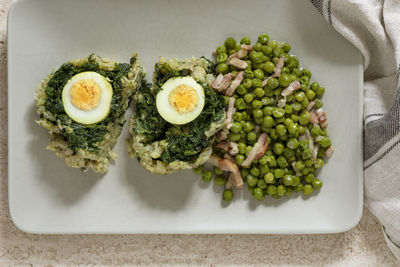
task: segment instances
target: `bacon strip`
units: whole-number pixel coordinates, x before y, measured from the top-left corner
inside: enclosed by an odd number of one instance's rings
[[[283,108],[286,104],[286,97],[283,98],[278,100],[278,102],[277,106],[281,108]]]
[[[226,182],[225,188],[228,189],[232,189],[234,185],[233,176],[233,175],[231,172],[228,177],[227,184]]]
[[[248,50],[246,49],[241,49],[237,52],[235,53],[237,53],[237,57],[240,59],[242,59],[247,56],[248,52]]]
[[[301,86],[300,82],[298,81],[293,81],[295,82],[291,82],[288,87],[284,89],[281,93],[281,95],[286,97],[290,95],[296,90],[298,90]]]
[[[235,58],[238,58],[238,52],[236,52],[232,54],[228,57],[227,61],[228,63],[231,59]]]
[[[269,77],[275,78],[280,77],[282,68],[283,68],[284,64],[284,58],[283,56],[278,59],[275,67],[274,74],[273,74]]]
[[[218,91],[223,92],[229,87],[231,79],[233,78],[233,75],[230,73],[226,74],[223,77],[220,88]]]
[[[237,155],[239,151],[238,148],[238,144],[236,142],[228,141],[229,142],[224,141],[226,142],[221,142],[216,145],[216,147],[222,149],[226,152],[233,156]]]
[[[252,148],[250,151],[249,155],[247,157],[241,165],[242,166],[246,168],[250,166],[253,161],[258,159],[263,156],[266,152],[268,148],[268,144],[267,137],[268,137],[266,133],[262,133],[259,137],[256,143]]]
[[[313,112],[311,111],[309,112],[310,116],[310,122],[314,124],[314,125],[318,125],[318,116]]]
[[[240,69],[246,69],[248,66],[246,62],[240,59],[236,58],[232,58],[232,59],[228,61],[228,65],[229,64]]]
[[[235,98],[233,97],[231,97],[229,98],[228,107],[226,121],[226,125],[227,129],[230,129],[232,127],[233,123],[233,116],[235,112],[235,106],[234,108]]]
[[[242,178],[238,167],[232,160],[224,158],[222,159],[218,156],[216,154],[212,154],[209,160],[209,162],[213,165],[218,166],[221,170],[231,172],[232,181],[233,181],[235,188],[239,188],[243,187],[243,180]]]
[[[244,78],[244,73],[245,72],[241,71],[239,72],[238,72],[234,80],[230,85],[228,89],[226,90],[225,94],[228,96],[232,96],[243,80]]]
[[[219,74],[216,78],[211,84],[211,88],[216,89],[214,90],[219,90],[221,86],[222,81],[224,77],[224,75],[223,74]]]
[[[229,132],[229,128],[228,130],[225,126],[221,131],[218,132],[216,136],[217,140],[222,141],[227,139]]]
[[[251,45],[241,44],[241,48],[246,50],[251,51],[253,50],[253,45]]]
[[[263,88],[267,85],[268,79],[272,78],[271,77],[267,77],[269,78],[264,79],[261,86]]]
[[[310,101],[307,107],[307,111],[308,111],[312,110],[316,103],[315,101],[311,101],[311,103]]]
[[[334,147],[332,146],[330,146],[327,150],[326,148],[325,155],[326,157],[330,158],[332,155],[334,151]]]
[[[326,127],[327,129],[328,123],[326,120],[325,122],[323,122],[320,124],[321,128],[325,129]]]
[[[292,162],[292,164],[291,164],[293,169],[295,172],[296,176],[301,176],[302,174],[300,170],[296,167],[296,162]]]
[[[309,143],[309,147],[310,151],[313,151],[314,149],[314,143],[310,132],[306,127],[305,136]]]
[[[317,159],[318,152],[319,148],[319,146],[320,145],[316,144],[313,149],[312,152],[312,159],[315,160]]]

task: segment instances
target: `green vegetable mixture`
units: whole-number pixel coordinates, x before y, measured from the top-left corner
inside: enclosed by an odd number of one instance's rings
[[[247,67],[244,71],[244,78],[234,94],[236,111],[233,116],[234,121],[228,135],[228,140],[237,143],[238,152],[234,159],[239,168],[242,177],[253,197],[258,200],[262,200],[267,196],[278,198],[289,196],[294,192],[301,192],[305,195],[309,195],[322,187],[322,182],[317,176],[318,171],[324,164],[325,155],[333,148],[326,130],[327,125],[312,121],[312,116],[321,111],[323,104],[320,98],[324,95],[325,88],[316,82],[311,82],[311,71],[300,67],[298,56],[289,54],[292,46],[285,42],[270,41],[267,34],[261,34],[249,53],[242,60],[247,63]],[[239,51],[242,44],[251,45],[250,37],[243,37],[239,44],[231,37],[216,49],[217,72],[223,74],[231,73],[235,74],[240,70],[228,63],[228,57]],[[264,155],[256,160],[247,169],[241,166],[260,136],[264,132],[268,134],[268,149]],[[217,185],[225,186],[227,182],[227,174],[217,167],[213,167],[214,181]],[[193,171],[202,175],[202,179],[206,182],[212,181],[212,173],[201,166]],[[299,88],[286,97],[282,96],[283,90],[296,81],[300,82]],[[223,200],[230,201],[233,197],[233,191],[226,188],[223,194]],[[285,59],[279,76],[274,75],[280,58]],[[214,152],[222,158],[226,152],[214,147]],[[268,78],[263,87],[263,81]]]

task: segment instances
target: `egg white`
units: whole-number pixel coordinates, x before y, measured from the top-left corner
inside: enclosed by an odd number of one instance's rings
[[[109,81],[107,81],[105,77],[96,72],[87,71],[89,72],[83,72],[76,75],[71,78],[64,87],[62,94],[62,99],[65,111],[68,116],[75,121],[79,123],[86,124],[93,124],[101,121],[106,118],[110,111],[110,107],[113,93],[113,89]],[[74,106],[71,101],[70,94],[70,89],[72,85],[82,79],[92,79],[99,85],[100,89],[100,99],[98,105],[93,109],[88,111],[82,110]]]
[[[156,106],[159,113],[165,120],[173,124],[182,125],[190,122],[197,118],[203,110],[205,103],[205,98],[204,91],[203,87],[199,84],[190,76],[184,77],[174,77],[170,79],[162,85],[160,92],[156,95]],[[169,102],[169,94],[178,86],[183,84],[192,87],[196,92],[198,94],[199,100],[198,104],[192,111],[185,113],[178,112]]]

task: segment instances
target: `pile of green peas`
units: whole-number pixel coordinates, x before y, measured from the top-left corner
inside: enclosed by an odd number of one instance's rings
[[[324,165],[325,150],[331,146],[331,142],[325,129],[310,122],[310,114],[307,110],[310,101],[315,101],[315,108],[321,108],[323,104],[321,99],[326,89],[317,83],[310,81],[311,74],[309,70],[301,68],[297,56],[289,54],[291,47],[287,42],[280,43],[274,40],[270,41],[266,33],[260,35],[252,50],[243,60],[247,62],[248,67],[244,71],[244,79],[234,94],[236,111],[233,116],[234,122],[227,139],[238,143],[239,153],[235,156],[235,160],[239,167],[243,179],[254,198],[261,201],[267,196],[278,198],[290,195],[294,192],[302,192],[305,196],[322,187],[322,181],[316,177],[316,171]],[[231,72],[234,76],[238,70],[227,63],[228,57],[239,50],[242,44],[251,45],[250,37],[243,37],[238,44],[234,38],[228,37],[222,46],[217,47],[217,63],[216,72],[224,74]],[[269,146],[266,154],[257,160],[253,161],[249,168],[244,168],[240,166],[246,158],[262,132],[267,133]],[[301,82],[301,88],[286,98],[286,105],[282,108],[277,106],[278,101],[281,97],[281,91],[294,81]],[[317,159],[313,160],[308,141],[298,137],[305,133],[307,128],[312,137],[314,144],[319,144]],[[284,57],[284,65],[278,78],[269,78],[266,87],[262,87],[262,81],[274,73],[276,64],[280,57]],[[215,175],[214,182],[218,185],[224,186],[227,181],[226,174],[217,167],[213,167],[213,171]],[[206,182],[210,182],[214,174],[201,166],[193,170],[197,173],[202,174],[202,179]],[[233,197],[233,190],[225,189],[223,199],[229,202]],[[215,153],[223,155],[222,151],[215,149]],[[292,165],[297,169],[297,174]]]

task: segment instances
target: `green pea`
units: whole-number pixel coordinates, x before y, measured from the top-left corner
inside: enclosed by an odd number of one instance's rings
[[[323,184],[321,180],[319,179],[313,179],[312,184],[313,189],[316,189],[317,190],[321,188]]]
[[[271,106],[267,106],[263,108],[264,115],[272,115],[273,107]]]
[[[245,156],[241,154],[237,154],[235,157],[235,162],[239,165],[243,163],[245,159]]]
[[[243,98],[238,98],[237,100],[236,98],[235,104],[234,104],[237,109],[242,110],[246,108],[245,102]]]
[[[260,100],[253,100],[252,103],[252,107],[256,109],[258,109],[262,108],[262,104]]]
[[[284,124],[280,124],[275,127],[277,128],[275,128],[278,135],[282,136],[286,134],[287,130],[286,126],[282,125]]]
[[[258,42],[254,44],[253,47],[253,51],[257,51],[257,52],[261,51],[262,47],[262,44],[259,42]]]
[[[267,43],[269,40],[269,36],[265,33],[264,33],[258,36],[258,42],[262,44],[267,44]]]
[[[213,168],[213,172],[217,175],[221,175],[225,172],[223,171],[219,168],[220,167],[215,166]]]
[[[300,102],[304,100],[305,96],[305,93],[302,91],[300,91],[296,93],[295,96],[296,101]]]
[[[290,44],[289,44],[285,42],[283,43],[282,43],[281,47],[286,53],[290,51],[291,47]]]
[[[308,84],[309,83],[309,79],[311,79],[307,76],[301,76],[299,80],[301,84]]]
[[[291,124],[290,124],[287,126],[288,130],[289,133],[293,135],[296,135],[298,131],[298,129],[297,124],[293,123]]]
[[[193,172],[196,174],[201,174],[204,168],[204,167],[205,166],[201,165],[195,168],[193,168]]]
[[[299,145],[299,143],[297,139],[291,138],[293,139],[289,139],[287,143],[287,147],[289,147],[291,149],[296,149]]]
[[[273,56],[278,58],[285,52],[280,48],[278,47],[274,49],[273,52]]]
[[[264,181],[268,184],[272,184],[275,180],[274,174],[271,172],[269,172],[265,174],[264,177]]]
[[[276,118],[281,118],[285,113],[285,111],[281,108],[273,108],[272,113],[272,115]]]
[[[305,164],[307,167],[311,167],[313,165],[314,161],[311,159],[305,161]]]
[[[268,167],[267,163],[266,163],[262,165],[260,165],[260,174],[263,175],[264,175],[270,171],[269,167]],[[260,163],[261,164],[261,158],[259,161]],[[267,160],[264,161],[267,162]]]
[[[312,183],[313,179],[315,178],[314,175],[315,174],[310,173],[308,174],[304,177],[304,181],[307,183]]]
[[[285,175],[283,178],[283,182],[285,186],[291,186],[293,183],[294,179],[292,175]]]
[[[296,75],[290,74],[289,73],[289,78],[291,82],[293,82],[298,80],[298,77]]]
[[[311,72],[310,71],[306,69],[302,69],[301,72],[301,76],[306,76],[310,78],[311,78]]]
[[[266,106],[270,104],[271,103],[271,99],[268,97],[262,97],[261,102],[263,106]],[[264,90],[263,89],[263,94],[264,94]],[[261,89],[262,91],[262,88],[260,88]],[[256,89],[258,89],[257,87]]]
[[[237,94],[240,95],[244,95],[249,91],[242,85],[244,84],[240,84],[236,91]]]
[[[293,122],[298,122],[299,120],[299,116],[295,114],[291,114],[290,117],[291,118]],[[295,134],[291,132],[289,132],[292,134]],[[297,131],[297,126],[296,129]]]
[[[283,74],[288,74],[290,72],[289,68],[285,67],[282,67],[281,72]]]
[[[252,69],[246,69],[244,72],[244,77],[246,78],[250,78],[250,79],[254,78],[254,75],[252,71],[250,70]]]
[[[262,52],[256,52],[254,49],[251,53],[250,51],[249,57],[252,62],[257,63],[261,63],[263,59],[263,55]]]
[[[316,91],[320,88],[319,84],[317,82],[313,82],[310,87],[312,89],[310,90]]]
[[[226,39],[224,45],[225,43],[225,47],[228,49],[234,49],[236,45],[236,42],[234,38],[230,37]]]
[[[328,137],[324,137],[318,142],[322,148],[327,148],[331,146],[332,144],[331,145],[331,141]]]
[[[310,122],[310,113],[307,111],[303,111],[300,115],[299,121],[301,123],[299,124],[306,125]]]
[[[267,187],[267,182],[266,184],[265,180],[261,179],[260,178],[257,184],[257,187],[261,189],[266,189]]]
[[[258,177],[260,175],[260,171],[257,167],[253,167],[250,171],[250,175],[251,174],[256,177]]]
[[[315,91],[317,96],[321,97],[324,93],[325,92],[325,88],[324,87],[320,87]]]
[[[275,78],[269,78],[267,82],[267,85],[272,89],[276,89],[279,85],[279,81]]]
[[[295,166],[297,169],[301,171],[302,170],[305,168],[305,163],[303,161],[299,160],[300,161],[296,161]]]
[[[281,156],[279,158],[278,156],[277,163],[278,164],[280,168],[284,168],[288,167],[288,163],[285,157]]]
[[[271,54],[273,50],[270,46],[264,45],[263,45],[261,49],[261,52],[265,55],[267,56],[271,55]]]
[[[253,71],[255,78],[262,79],[264,78],[264,73],[261,69],[257,69]]]
[[[228,202],[232,200],[233,198],[233,191],[228,189],[225,189],[223,193],[223,200]]]
[[[243,117],[242,118],[242,113],[238,112],[235,112],[233,116],[234,121],[238,121],[236,122],[242,121]]]
[[[218,63],[223,63],[227,61],[228,57],[229,56],[225,53],[221,53],[219,54],[218,54],[216,59]]]
[[[320,169],[324,164],[324,160],[319,158],[317,158],[314,164],[314,166],[316,169]]]
[[[261,125],[263,118],[262,116],[258,117],[254,117],[254,120],[257,125]]]
[[[202,175],[202,179],[203,181],[208,183],[209,182],[212,180],[212,175],[211,171],[207,170],[208,171],[204,171]]]
[[[223,186],[225,185],[227,180],[226,176],[222,175],[216,175],[214,179],[214,183],[219,186]]]
[[[306,130],[304,126],[300,125],[298,127],[298,133],[301,134],[305,133],[305,129]]]
[[[274,63],[273,63],[269,61],[264,64],[264,69],[263,67],[264,71],[265,71],[269,73],[273,73],[275,69],[275,67]]]
[[[262,80],[257,78],[254,78],[252,81],[252,85],[257,88],[257,87],[261,87],[262,83]]]
[[[240,133],[235,133],[231,132],[230,134],[229,132],[228,138],[230,141],[234,141],[235,142],[239,141],[241,137]]]
[[[253,116],[255,119],[260,118],[261,118],[260,125],[262,122],[263,113],[262,109],[257,109],[253,110]]]
[[[293,176],[293,181],[292,185],[293,187],[297,187],[300,183],[300,178],[296,176]]]
[[[280,155],[283,153],[284,149],[284,145],[280,143],[275,143],[273,147],[273,150],[275,154]]]
[[[254,129],[254,125],[250,122],[246,122],[242,127],[245,132],[249,132],[253,130]]]
[[[271,47],[273,49],[277,47],[278,46],[278,42],[274,40],[273,40],[271,41],[267,44],[267,45]]]
[[[285,105],[284,110],[285,108],[285,114],[291,114],[293,111],[293,107],[290,105]]]
[[[243,97],[245,102],[249,103],[253,101],[254,95],[251,93],[246,93],[248,94],[244,95],[244,97]]]
[[[246,146],[246,144],[241,142],[237,144],[239,145],[238,146],[239,154],[245,154]]]
[[[251,141],[255,141],[257,138],[256,134],[253,132],[249,132],[247,135],[247,140]]]
[[[216,54],[226,53],[226,51],[227,51],[225,46],[224,45],[217,47],[216,51],[218,53]]]
[[[257,185],[258,181],[258,179],[252,175],[250,174],[249,174],[246,179],[247,182],[249,186],[253,187]]]
[[[283,185],[279,185],[277,188],[277,194],[280,196],[284,196],[286,192],[286,187]]]
[[[240,44],[244,44],[249,45],[251,44],[251,41],[249,37],[246,36],[244,37],[240,40]]]
[[[309,100],[313,100],[315,96],[316,93],[312,90],[307,90],[306,93],[306,95]]]
[[[252,189],[252,194],[255,199],[260,200],[258,201],[264,200],[264,194],[262,189],[257,187],[257,188]]]
[[[302,153],[302,156],[303,160],[306,160],[311,158],[312,157],[312,153],[309,149],[305,149]]]
[[[289,76],[290,75],[285,74],[281,74],[281,76],[279,78],[279,82],[282,87],[286,87],[289,86],[290,82],[291,82]]]
[[[263,119],[262,123],[262,127],[267,128],[271,128],[273,125],[273,118],[270,116],[265,116]]]
[[[313,188],[310,184],[306,184],[306,186],[305,184],[303,188],[302,191],[303,189],[303,194],[305,195],[309,195],[313,192]]]
[[[297,110],[297,112],[301,110],[302,109],[302,105],[300,103],[296,102],[292,103],[291,105],[296,112]]]
[[[248,78],[244,79],[244,80],[242,84],[246,89],[248,89],[252,87],[252,80]]]
[[[268,185],[267,190],[266,190],[268,195],[275,195],[277,193],[277,189],[275,185]]]
[[[316,104],[315,105],[317,109],[323,107],[323,104],[321,100],[320,99],[316,99],[314,100]]]
[[[228,73],[229,69],[229,66],[225,63],[220,63],[217,67],[217,72],[223,74],[224,74]]]

